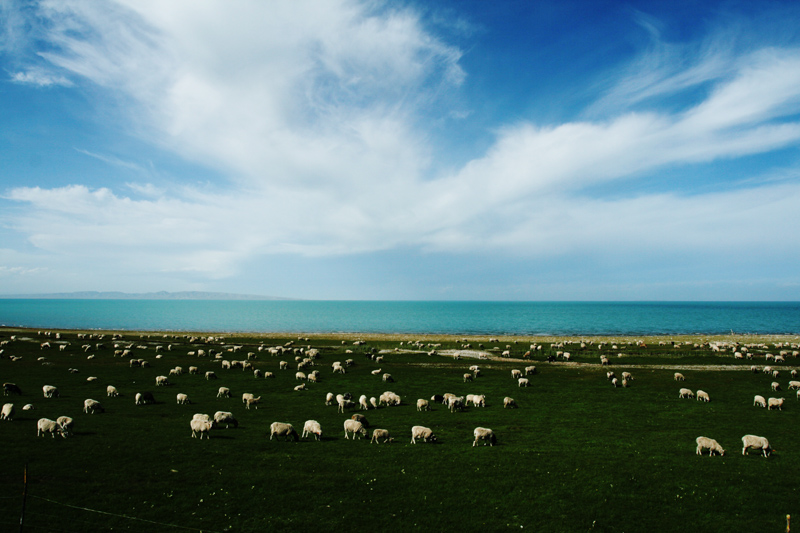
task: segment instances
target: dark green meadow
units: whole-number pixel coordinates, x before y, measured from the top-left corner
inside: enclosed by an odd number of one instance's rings
[[[413,352],[387,353],[379,364],[367,357],[371,351],[405,349],[414,336],[365,336],[366,345],[353,346],[356,336],[311,338],[228,335],[213,344],[125,332],[120,343],[147,346],[126,357],[115,357],[110,332],[102,339],[80,340],[73,331],[61,334],[70,346],[59,352],[56,339],[25,330],[0,330],[0,341],[18,337],[1,348],[0,381],[17,383],[23,394],[4,397],[17,408],[13,422],[0,421],[4,460],[0,464],[0,531],[18,531],[25,464],[29,467],[24,531],[332,531],[344,529],[398,531],[684,531],[786,531],[786,514],[800,515],[800,406],[795,391],[785,390],[798,360],[789,356],[778,378],[748,370],[752,363],[764,367],[764,350],[757,350],[754,361],[735,361],[731,352],[713,353],[706,347],[661,345],[648,338],[646,348],[620,341],[617,348],[568,345],[573,361],[548,363],[552,339],[535,339],[545,346],[528,361],[520,362],[531,341],[469,339],[474,349],[511,346],[511,360],[461,358],[427,354],[429,345]],[[327,392],[377,396],[388,389],[402,396],[402,405],[365,411],[371,427],[388,429],[396,441],[385,445],[344,439],[343,422],[358,409],[342,414],[324,402]],[[256,348],[278,346],[293,340],[295,346],[321,349],[315,368],[321,372],[321,382],[297,392],[295,354],[272,356]],[[416,399],[445,393],[486,395],[488,406],[455,413],[433,403],[431,412],[416,412]],[[213,413],[219,410],[234,412],[240,427],[213,429],[209,440],[191,439],[190,421],[194,413]],[[299,434],[308,418],[321,422],[323,440],[269,441],[269,425],[275,421],[292,423]],[[187,355],[198,349],[221,351],[223,360],[243,360],[254,351],[253,367],[276,374],[274,379],[255,379],[251,370],[223,370],[214,358]],[[75,418],[75,435],[67,439],[36,436],[36,420],[63,415]],[[743,458],[740,438],[747,433],[765,436],[777,451],[766,460],[753,451]],[[695,456],[695,438],[700,435],[717,439],[728,452],[724,457]],[[786,397],[783,412],[753,407],[753,395]],[[476,425],[494,429],[498,445],[471,447]],[[439,442],[410,444],[412,425],[430,426]],[[634,374],[630,388],[613,388],[605,376],[608,370]],[[519,388],[510,371],[536,364],[530,388]],[[710,393],[711,403],[678,399],[681,386]],[[167,387],[155,387],[155,379],[177,365],[185,371]],[[246,410],[240,398],[245,391],[263,397],[258,409]],[[106,412],[90,415],[81,411],[86,397],[100,401]],[[157,404],[135,406],[135,392],[153,391]],[[458,338],[427,339],[441,350],[460,347]],[[355,360],[344,375],[331,373],[331,362]],[[370,372],[378,367],[394,376],[395,383],[384,383]],[[483,374],[466,384],[462,376],[475,363]],[[59,388],[60,398],[42,398],[45,383]],[[150,368],[130,368],[131,356],[149,361]],[[517,399],[519,409],[502,409],[505,395]],[[176,393],[187,393],[192,405],[176,405]],[[220,385],[232,389],[231,399],[216,398]],[[106,398],[106,385],[116,386],[121,396]],[[157,360],[155,345],[174,345]],[[677,384],[672,375],[679,366],[687,381]],[[601,367],[599,353],[608,354],[611,368]],[[210,369],[220,378],[208,382],[202,374]],[[202,375],[188,375],[188,366],[198,366]],[[784,389],[774,394],[770,382],[778,381]],[[289,361],[289,370],[278,370],[280,359]],[[244,345],[240,352],[225,351],[232,345]],[[39,349],[49,339],[53,349]],[[35,410],[21,410],[29,402]]]

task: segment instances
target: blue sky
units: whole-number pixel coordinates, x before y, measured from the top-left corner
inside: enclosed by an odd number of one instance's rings
[[[9,2],[0,3],[0,294],[84,291],[217,291],[316,299],[641,300],[800,300],[800,9],[795,2],[435,1],[162,2],[154,0]]]

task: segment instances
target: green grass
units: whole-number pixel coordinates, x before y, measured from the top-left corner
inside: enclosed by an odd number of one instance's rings
[[[399,348],[398,338],[377,338],[358,348],[327,336],[295,343],[323,348],[316,367],[324,380],[296,393],[294,356],[272,357],[261,352],[254,367],[274,372],[277,378],[256,380],[251,371],[223,370],[212,359],[189,356],[187,339],[142,338],[126,332],[124,341],[150,345],[133,356],[150,361],[151,368],[130,368],[127,358],[114,357],[109,336],[91,361],[79,347],[86,342],[67,332],[68,350],[40,350],[37,332],[2,330],[0,341],[14,334],[32,339],[9,342],[0,361],[0,381],[18,383],[24,395],[4,398],[17,406],[15,420],[0,423],[4,460],[0,464],[0,530],[16,530],[21,504],[23,467],[28,464],[28,531],[180,531],[172,528],[65,507],[42,499],[156,522],[213,531],[331,531],[349,527],[388,530],[492,531],[505,529],[543,531],[677,531],[689,528],[705,531],[784,531],[785,515],[799,512],[800,444],[797,431],[800,412],[794,391],[770,392],[771,376],[739,370],[681,370],[688,379],[683,385],[672,380],[673,365],[751,365],[750,361],[734,362],[731,353],[715,354],[706,348],[661,346],[650,338],[646,349],[621,343],[615,351],[607,347],[614,371],[630,370],[636,377],[629,389],[614,389],[607,380],[595,346],[565,348],[581,366],[546,363],[549,346],[534,355],[535,363],[462,360],[419,353],[389,353],[379,365],[367,359],[366,350]],[[326,392],[378,395],[388,389],[403,397],[403,405],[367,411],[370,426],[390,429],[396,441],[385,446],[343,439],[342,422],[350,416],[323,404]],[[446,392],[486,394],[488,406],[453,414],[439,404],[430,412],[416,412],[415,400]],[[231,410],[241,423],[238,429],[214,429],[210,440],[191,439],[189,421],[194,413],[213,413],[218,410]],[[271,421],[291,422],[300,433],[305,419],[317,419],[323,427],[323,441],[269,441],[268,430]],[[77,421],[74,438],[36,438],[36,420],[69,415]],[[741,455],[741,436],[750,433],[766,436],[778,451],[768,459]],[[155,387],[155,378],[177,365],[215,371],[220,379],[211,382],[196,374],[171,377],[172,387]],[[227,337],[224,344],[246,344],[241,353],[224,353],[224,359],[242,359],[260,343],[275,347],[291,338]],[[697,457],[694,440],[699,434],[717,439],[729,452],[723,457]],[[781,413],[752,407],[754,394],[787,397],[787,407]],[[518,388],[509,370],[536,363],[539,372],[528,389]],[[497,447],[471,447],[474,427],[489,426],[498,435]],[[438,443],[410,445],[410,427],[417,424],[433,428]],[[710,404],[678,399],[679,387],[710,392]],[[100,400],[107,412],[91,416],[81,412],[84,398]],[[245,410],[240,399],[244,391],[264,396],[258,410]],[[139,391],[153,391],[159,404],[136,407],[133,397]],[[345,375],[331,374],[331,362],[351,358],[357,363]],[[483,375],[470,384],[461,378],[471,364],[480,364]],[[790,357],[778,380],[785,388],[797,360]],[[45,383],[59,387],[60,398],[44,399],[40,390]],[[379,367],[397,380],[387,385],[369,371]],[[174,349],[156,360],[153,345],[171,343]],[[174,402],[176,393],[187,393],[194,404],[182,407]],[[503,396],[514,396],[521,408],[502,409]],[[219,386],[231,388],[234,398],[216,399]],[[521,357],[528,343],[512,344],[512,356]],[[106,398],[107,384],[114,384],[123,396]],[[461,345],[456,339],[444,338],[440,350]],[[290,370],[278,371],[279,359],[290,361]],[[508,342],[470,341],[504,348]],[[33,403],[35,411],[21,411],[23,404]],[[39,357],[46,356],[52,365],[42,366]]]

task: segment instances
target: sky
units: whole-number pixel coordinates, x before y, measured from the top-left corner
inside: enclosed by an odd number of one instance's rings
[[[381,0],[213,1],[176,0],[40,1],[4,0],[0,12],[0,295],[84,291],[210,291],[308,299],[453,300],[800,300],[800,5],[795,2],[643,1]]]

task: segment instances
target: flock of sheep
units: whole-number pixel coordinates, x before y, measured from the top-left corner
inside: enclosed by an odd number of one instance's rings
[[[220,338],[188,338],[189,344],[203,344],[204,348],[189,351],[187,355],[209,358],[220,366],[220,370],[240,369],[244,371],[250,370],[256,378],[275,378],[275,373],[255,368],[251,361],[258,358],[258,352],[248,352],[246,360],[230,361],[224,357],[243,351],[243,346],[225,345]],[[320,350],[309,347],[296,347],[292,340],[281,346],[258,346],[256,350],[274,356],[294,355],[297,368],[294,380],[304,382],[294,387],[296,391],[306,390],[306,383],[319,382],[322,378],[319,370],[312,370],[320,356]],[[392,391],[386,391],[377,398],[363,395],[356,402],[350,394],[326,394],[325,404],[331,406],[335,404],[339,413],[354,409],[364,410],[401,405],[401,397]],[[467,406],[486,407],[486,395],[469,394],[464,396],[449,393],[442,395],[434,395],[429,399],[419,398],[415,403],[418,412],[430,410],[430,402],[441,403],[452,412],[462,411]],[[197,413],[190,421],[191,436],[209,439],[212,428],[238,426],[238,421],[230,411],[217,411],[213,416]],[[315,420],[306,420],[301,437],[290,423],[275,422],[270,425],[269,438],[278,437],[295,440],[311,437],[319,441],[322,437],[321,424]],[[129,358],[130,367],[150,368],[150,362],[132,356],[136,349],[151,349],[153,345],[125,342],[120,334],[111,337],[115,356]],[[37,436],[60,434],[65,438],[73,434],[75,420],[63,415],[56,420],[42,418],[37,421]],[[367,437],[369,424],[363,414],[357,413],[343,423],[345,439]],[[760,350],[767,349],[765,345],[746,346],[718,343],[711,346],[712,351],[732,350],[736,359],[751,358]],[[742,438],[744,455],[750,449],[759,449],[766,458],[773,451],[766,438],[747,434]],[[701,436],[696,439],[698,456],[706,450],[711,454],[725,455],[725,451],[716,440]],[[473,432],[472,446],[482,443],[492,446],[498,441],[492,429],[477,426]],[[523,369],[512,369],[511,376],[519,388],[531,386],[529,376],[537,374],[536,366],[527,366]],[[416,425],[411,428],[411,443],[437,441],[436,434],[428,427]],[[784,398],[766,398],[756,394],[753,405],[780,410],[784,407]],[[678,397],[710,402],[710,395],[702,390],[693,391],[687,388],[680,388]],[[616,387],[629,387],[634,378],[630,372],[623,372],[621,383],[613,371],[608,371],[605,376]],[[183,375],[182,367],[176,366],[166,375],[155,376],[155,387],[171,386],[170,377]],[[375,428],[369,441],[387,443],[395,440],[387,429]],[[105,408],[96,400],[87,397],[82,408],[86,414],[103,413]],[[245,392],[241,398],[246,409],[258,409],[261,397]],[[344,362],[336,361],[331,366],[332,374],[345,374],[354,363],[351,358]],[[797,351],[783,350],[778,355],[764,354],[765,359],[774,363],[784,363],[786,355],[799,356]],[[142,391],[134,395],[135,405],[142,405],[155,402],[152,392]],[[473,364],[463,376],[463,383],[471,382],[481,375],[480,367]],[[0,420],[12,420],[15,412],[14,404],[6,403],[0,411]],[[190,366],[187,373],[204,376],[208,381],[218,378],[215,371],[200,372],[198,367]],[[59,398],[59,389],[51,385],[43,385],[42,390],[44,398]],[[394,382],[394,377],[378,368],[370,372],[388,384]],[[3,383],[3,395],[22,394],[17,384]],[[83,344],[80,349],[86,353],[106,347],[102,342]],[[173,345],[155,345],[156,359],[161,359],[165,352],[172,352]],[[228,387],[218,387],[217,398],[231,398],[231,392]],[[176,404],[191,404],[188,394],[177,393]],[[106,391],[109,398],[116,398],[120,394],[115,386],[108,384]],[[504,397],[503,408],[514,408],[518,405],[512,397]],[[55,334],[55,343],[62,352],[70,345],[60,340],[61,334]],[[800,400],[800,381],[791,380],[787,387],[796,391]],[[560,358],[570,360],[570,353],[559,350],[549,359]],[[767,365],[762,371],[777,379],[779,371]],[[383,357],[373,351],[366,354],[373,362],[380,363]],[[4,358],[4,346],[17,339],[13,338],[0,344],[0,358]],[[289,361],[279,361],[278,370],[289,370]],[[40,350],[52,349],[50,340],[40,343]],[[608,366],[611,362],[606,355],[600,355],[600,364]],[[102,335],[94,339],[92,335],[80,334],[86,340],[104,340]],[[541,350],[541,345],[535,345],[522,357],[529,358],[532,350]],[[675,381],[685,381],[683,374],[675,372]],[[780,383],[772,382],[772,391],[780,390]],[[420,341],[410,346],[420,350],[423,345]],[[50,364],[45,357],[40,357],[41,364]],[[510,356],[510,350],[505,350],[501,356]],[[90,376],[87,381],[96,381],[98,377]],[[792,369],[791,374],[794,379],[798,372]],[[34,409],[28,403],[23,410]],[[428,354],[436,354],[436,346]],[[52,336],[48,331],[39,335]],[[752,372],[760,371],[753,365]],[[20,359],[10,355],[12,361]],[[92,352],[87,359],[95,358]],[[564,345],[553,345],[557,349]]]

